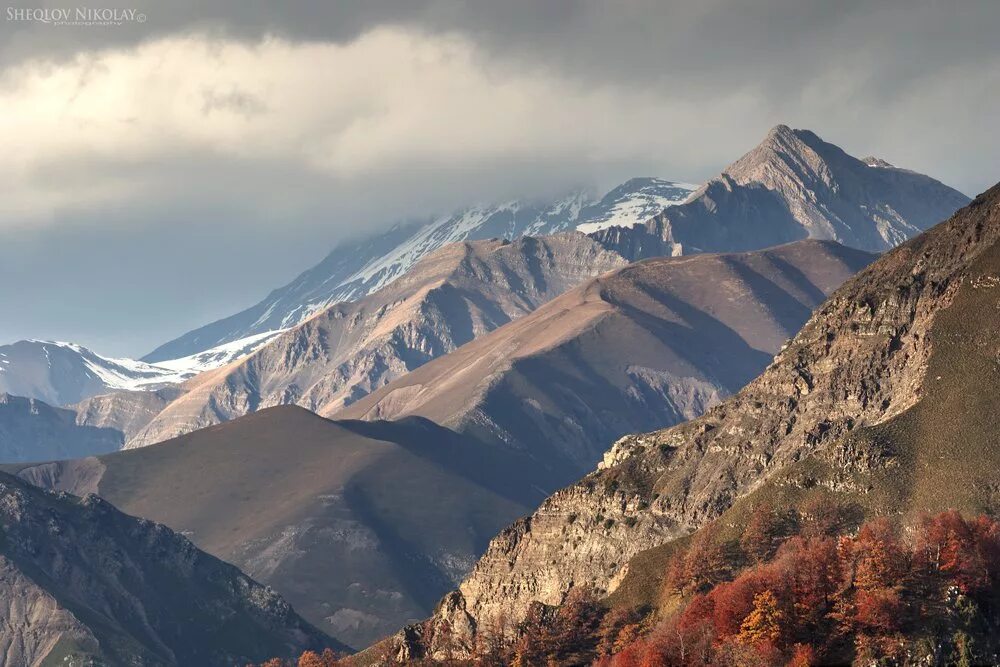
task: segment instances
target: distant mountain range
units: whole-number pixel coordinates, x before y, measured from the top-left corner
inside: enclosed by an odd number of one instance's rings
[[[329,417],[398,377],[534,309],[554,297],[599,274],[649,256],[670,256],[707,248],[704,239],[717,239],[719,245],[760,248],[788,240],[835,237],[880,249],[896,238],[928,226],[967,201],[963,195],[925,176],[857,160],[809,132],[778,126],[753,150],[685,202],[671,207],[645,224],[606,228],[588,235],[568,231],[544,237],[524,236],[513,242],[467,241],[447,246],[424,257],[393,283],[355,301],[341,303],[271,340],[255,354],[222,370],[202,375],[182,386],[183,395],[165,408],[144,429],[128,436],[128,447],[149,444],[275,404],[297,404]],[[671,215],[684,222],[697,214],[698,224],[673,224]],[[719,198],[716,191],[721,187],[734,197]],[[610,198],[621,203],[621,191]],[[895,212],[889,224],[886,211]]]
[[[273,405],[298,404],[326,417],[409,371],[523,315],[587,279],[625,265],[625,260],[580,233],[564,233],[546,237],[524,237],[512,242],[502,240],[472,241],[451,244],[425,257],[399,279],[358,301],[337,304],[281,335],[254,354],[230,366],[205,373],[179,387],[184,392],[128,440],[127,447],[143,446]]]
[[[266,343],[276,333],[266,333],[229,344],[225,344],[187,357],[163,361],[155,365],[127,358],[107,358],[79,345],[66,342],[27,340],[0,346],[0,392],[42,400],[53,405],[70,405],[93,396],[120,391],[149,391],[178,384],[204,371],[219,367],[245,356]]]
[[[382,236],[335,250],[328,258],[254,308],[164,345],[143,362],[105,359],[75,345],[23,342],[0,351],[0,390],[65,405],[109,390],[127,394],[96,397],[81,406],[81,424],[121,430],[130,446],[149,444],[272,405],[297,404],[330,416],[396,378],[526,313],[587,279],[638,259],[688,254],[707,250],[754,249],[803,238],[833,239],[855,247],[881,250],[935,222],[968,201],[962,194],[932,179],[871,158],[857,160],[808,131],[776,126],[759,145],[693,194],[682,185],[656,179],[633,179],[593,203],[582,193],[539,207],[520,203],[475,208],[422,225],[400,226]],[[520,236],[515,243],[470,240],[446,245],[454,239],[553,231],[583,225],[600,227],[588,235],[566,230],[547,237]],[[192,377],[171,394],[137,396],[135,389],[154,389]],[[645,223],[638,222],[652,211],[661,211]]]
[[[762,142],[693,194],[684,204],[666,209],[641,225],[628,228],[609,227],[591,235],[600,243],[632,260],[666,255],[753,250],[807,238],[833,240],[850,247],[875,252],[883,252],[939,222],[970,201],[967,196],[927,176],[893,166],[876,158],[857,159],[811,132],[780,125],[772,129]]]
[[[0,391],[42,400],[52,405],[69,405],[96,395],[125,390],[149,390],[180,382],[250,354],[275,336],[336,303],[360,299],[399,278],[425,256],[451,243],[467,240],[498,238],[511,240],[526,235],[545,235],[578,228],[590,231],[613,225],[635,225],[686,198],[698,186],[653,178],[633,178],[600,197],[588,190],[575,191],[550,202],[511,201],[500,204],[475,206],[422,223],[401,224],[384,233],[338,246],[328,257],[250,309],[201,328],[157,348],[141,360],[107,358],[76,344],[50,341],[22,341],[0,347]]]

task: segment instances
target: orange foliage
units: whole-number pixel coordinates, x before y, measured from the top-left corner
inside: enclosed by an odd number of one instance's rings
[[[815,650],[810,644],[799,644],[793,645],[792,653],[786,667],[812,667],[817,664],[817,659]]]

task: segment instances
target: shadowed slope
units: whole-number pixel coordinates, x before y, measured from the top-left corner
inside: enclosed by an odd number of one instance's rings
[[[96,492],[127,512],[160,521],[183,533],[203,549],[238,566],[280,592],[309,620],[347,643],[359,647],[430,611],[438,598],[463,577],[498,529],[535,506],[555,483],[508,453],[477,445],[473,452],[462,438],[425,420],[413,419],[395,423],[332,422],[298,407],[283,405],[149,447],[93,458],[21,467],[20,476],[50,488]]]
[[[277,595],[230,566],[196,549],[190,542],[161,525],[124,515],[96,496],[81,498],[50,494],[0,472],[0,600],[0,662],[9,665],[62,664],[90,664],[89,658],[106,665],[230,665],[262,660],[273,655],[289,656],[325,646],[343,648],[308,625]]]
[[[66,458],[110,452],[119,449],[123,442],[122,434],[115,429],[81,425],[76,425],[76,414],[71,410],[53,407],[41,401],[0,393],[0,462],[34,461],[55,458]]]

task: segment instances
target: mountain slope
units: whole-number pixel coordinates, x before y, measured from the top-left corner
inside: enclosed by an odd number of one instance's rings
[[[76,414],[71,410],[52,407],[41,401],[0,393],[0,462],[36,461],[57,458],[72,458],[115,451],[122,446],[124,439],[121,432],[115,429],[81,425],[76,424]]]
[[[578,228],[590,231],[608,225],[631,225],[644,221],[667,206],[684,200],[696,186],[653,178],[635,178],[619,186],[600,199],[585,191],[571,192],[551,202],[512,201],[499,204],[475,206],[422,223],[401,224],[382,234],[338,246],[323,261],[303,273],[286,286],[275,290],[260,303],[246,310],[188,333],[159,347],[143,359],[148,362],[185,357],[216,346],[266,332],[295,326],[334,303],[358,300],[380,289],[405,273],[423,257],[451,243],[498,238],[512,240],[524,235],[541,236]]]
[[[302,620],[280,597],[226,564],[201,552],[164,526],[126,516],[95,496],[81,499],[63,494],[53,495],[0,472],[0,596],[5,601],[0,607],[0,661],[7,665],[86,664],[93,658],[100,664],[185,665],[235,665],[276,655],[292,656],[303,650],[335,644]]]
[[[171,403],[127,443],[129,447],[149,444],[267,407],[282,404],[296,404],[327,416],[410,370],[520,316],[591,277],[625,264],[621,256],[608,252],[582,234],[570,233],[541,238],[526,237],[513,242],[494,240],[452,244],[424,258],[406,274],[378,292],[354,302],[338,304],[276,338],[250,357],[227,367],[200,375],[181,387],[185,394]]]
[[[830,242],[806,241],[754,253],[649,260],[603,275],[549,302],[524,317],[428,363],[346,408],[340,418],[392,419],[415,414],[474,437],[527,452],[562,476],[566,483],[591,469],[611,442],[626,433],[661,427],[696,417],[757,375],[825,297],[874,257]]]
[[[919,499],[908,507],[917,510],[965,496],[982,507],[994,504],[990,489],[996,488],[996,467],[980,465],[979,453],[963,459],[961,475],[934,471],[949,441],[959,446],[964,427],[954,419],[967,414],[976,431],[986,434],[975,447],[991,447],[993,427],[984,427],[995,411],[992,403],[978,402],[953,414],[945,409],[952,403],[936,404],[938,378],[933,351],[947,363],[956,350],[970,350],[959,368],[989,375],[991,386],[996,369],[996,337],[992,335],[999,269],[997,244],[1000,240],[1000,186],[996,186],[944,223],[890,252],[849,281],[824,304],[762,375],[739,393],[697,419],[663,431],[623,438],[610,452],[601,470],[549,498],[536,513],[502,532],[457,591],[447,597],[429,625],[408,635],[423,633],[423,641],[396,639],[411,651],[468,651],[477,627],[520,621],[533,601],[558,605],[575,582],[590,582],[599,594],[615,591],[630,569],[625,566],[634,555],[680,537],[715,517],[774,476],[818,449],[910,422],[907,432],[929,444],[921,457],[900,460],[907,474],[892,466],[882,472],[904,496]],[[891,446],[883,450],[877,437],[865,456],[843,447],[830,450],[831,471],[841,475],[879,468],[880,460],[893,453]],[[978,323],[979,328],[959,334],[935,326],[950,319]],[[919,418],[924,410],[932,411],[953,433],[941,441],[932,422]],[[949,314],[950,306],[968,300],[975,305]],[[437,633],[443,624],[450,628],[448,639]],[[961,378],[952,370],[952,383]]]
[[[592,234],[598,241],[632,259],[699,252],[728,252],[758,249],[806,238],[834,240],[848,246],[875,252],[887,250],[935,224],[969,202],[965,195],[927,176],[894,167],[875,159],[859,160],[807,130],[793,130],[781,124],[772,129],[763,142],[703,186],[681,205],[669,208],[644,224],[633,228],[609,228]]]
[[[203,549],[235,565],[273,587],[310,621],[351,645],[361,647],[395,630],[402,624],[430,613],[436,600],[463,577],[497,530],[541,501],[540,488],[554,488],[554,482],[509,453],[486,446],[472,447],[462,438],[425,420],[413,419],[395,423],[331,422],[297,407],[281,406],[146,448],[77,460],[9,468],[38,485],[79,493],[96,492],[127,512],[162,522],[183,533]]]

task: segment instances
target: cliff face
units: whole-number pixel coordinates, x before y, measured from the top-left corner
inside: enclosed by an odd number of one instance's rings
[[[1000,186],[996,186],[934,229],[892,251],[858,274],[828,299],[764,373],[736,395],[698,419],[661,431],[622,438],[608,453],[600,469],[573,486],[552,495],[535,513],[499,534],[463,585],[443,602],[434,618],[421,629],[422,642],[397,640],[397,649],[442,655],[468,652],[478,629],[507,627],[520,621],[533,601],[558,605],[572,586],[587,583],[600,594],[612,592],[627,573],[627,561],[639,552],[692,531],[768,480],[773,474],[828,443],[860,428],[887,422],[916,404],[925,391],[927,363],[935,341],[929,333],[938,315],[949,306],[972,264],[1000,240]]]
[[[229,665],[262,660],[275,655],[291,656],[311,647],[338,646],[300,618],[283,599],[234,568],[198,550],[189,541],[161,525],[124,515],[96,496],[83,498],[47,492],[0,472],[0,614],[0,662],[13,666],[93,659],[102,664],[183,665]]]

